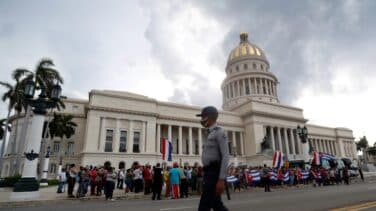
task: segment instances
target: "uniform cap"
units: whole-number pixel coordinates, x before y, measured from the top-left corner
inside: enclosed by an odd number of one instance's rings
[[[216,117],[218,116],[218,112],[216,108],[213,106],[206,106],[208,107],[204,107],[201,112],[202,113],[195,115],[199,117],[205,116],[203,117],[209,117],[213,116]]]

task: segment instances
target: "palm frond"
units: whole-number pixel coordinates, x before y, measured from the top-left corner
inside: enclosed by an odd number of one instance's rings
[[[19,68],[19,69],[14,70],[12,73],[12,78],[18,82],[20,81],[21,77],[22,77],[28,74],[32,74],[30,73],[32,72],[26,69]]]

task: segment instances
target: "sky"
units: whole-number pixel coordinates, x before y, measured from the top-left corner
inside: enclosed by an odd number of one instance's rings
[[[309,119],[309,123],[335,127],[345,127],[353,129],[356,140],[365,135],[371,144],[376,141],[376,131],[373,124],[376,114],[375,110],[376,76],[375,66],[376,42],[376,1],[336,0],[330,1],[322,0],[267,0],[251,1],[245,0],[223,1],[152,1],[96,0],[34,1],[0,0],[0,81],[11,81],[11,71],[20,67],[32,70],[41,58],[52,58],[64,78],[63,94],[69,97],[87,99],[89,90],[102,89],[128,91],[144,95],[160,100],[202,106],[211,104],[221,108],[222,100],[220,86],[225,76],[225,67],[229,53],[239,42],[239,32],[248,32],[250,41],[263,49],[271,65],[271,71],[279,78],[278,93],[281,103],[303,108],[305,118]],[[0,118],[6,116],[8,106],[4,103],[0,103]],[[0,87],[0,95],[6,90]]]

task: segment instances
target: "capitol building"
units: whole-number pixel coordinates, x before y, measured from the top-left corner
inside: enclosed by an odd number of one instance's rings
[[[49,177],[56,176],[60,156],[62,155],[63,166],[73,163],[81,165],[102,165],[106,161],[110,161],[113,166],[124,165],[128,169],[135,160],[143,164],[148,163],[152,165],[158,162],[162,162],[161,151],[161,139],[165,138],[172,141],[173,147],[172,160],[184,164],[201,163],[202,144],[206,141],[206,131],[201,125],[199,119],[194,115],[201,112],[201,107],[158,101],[150,97],[128,92],[105,90],[90,90],[88,100],[70,99],[65,100],[66,108],[60,112],[74,116],[74,121],[78,124],[75,135],[68,139],[55,138],[42,144],[43,152],[47,146],[51,146],[51,155],[49,165]],[[352,130],[341,127],[334,128],[309,124],[308,119],[304,117],[302,109],[280,103],[278,95],[278,79],[274,74],[264,51],[259,47],[249,41],[247,33],[240,33],[240,42],[229,54],[227,64],[225,68],[226,76],[221,85],[223,103],[222,108],[219,112],[219,125],[223,127],[227,133],[231,157],[230,162],[240,164],[255,165],[270,164],[272,159],[272,151],[281,150],[289,160],[303,160],[302,145],[296,130],[297,125],[306,126],[308,130],[308,141],[313,149],[340,157],[357,159],[357,153]],[[12,130],[6,150],[2,176],[7,176],[14,172],[22,172],[23,164],[19,164],[19,169],[14,170],[15,152],[23,154],[24,149],[14,137],[21,137]],[[13,116],[11,120],[13,125],[18,124],[22,128],[23,117]],[[269,148],[262,147],[263,142],[268,142]],[[12,148],[14,141],[16,145]]]

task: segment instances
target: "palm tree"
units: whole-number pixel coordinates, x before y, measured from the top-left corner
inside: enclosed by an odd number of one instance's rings
[[[45,89],[48,97],[50,92],[50,91],[55,82],[63,83],[63,79],[60,74],[57,70],[53,68],[54,64],[52,60],[46,58],[39,61],[34,71],[28,71],[30,75],[27,79],[33,79],[36,85],[36,89]],[[30,117],[31,111],[31,107],[27,106],[25,114],[25,118],[22,126],[21,133],[20,142],[19,146],[24,146],[27,132],[27,128]],[[21,147],[19,147],[17,154],[16,164],[15,169],[18,169],[19,164],[21,156],[20,154],[22,151]],[[58,103],[59,107],[56,108],[64,107],[62,103]]]
[[[19,114],[25,106],[24,97],[24,87],[26,80],[30,75],[28,70],[24,69],[17,69],[12,72],[12,77],[16,82],[17,83],[13,86],[7,82],[0,81],[0,85],[5,87],[7,90],[2,96],[2,101],[8,101],[8,113],[4,123],[5,125],[9,125],[9,118],[13,109]],[[5,130],[3,135],[1,139],[3,139],[0,155],[0,169],[2,168],[2,164],[4,151],[5,151],[7,134],[8,130]],[[13,143],[12,149],[12,153],[13,153],[15,145],[15,143]],[[17,122],[16,124],[16,134],[17,132]]]
[[[54,117],[50,123],[49,124],[49,130],[50,138],[52,139],[55,137],[60,137],[62,141],[61,143],[63,144],[63,141],[64,137],[68,139],[75,134],[75,129],[77,125],[73,120],[73,116],[71,115],[58,114],[54,113]],[[61,169],[62,165],[62,157],[61,152],[60,155],[59,166],[59,170]],[[59,152],[63,151],[59,150]]]

